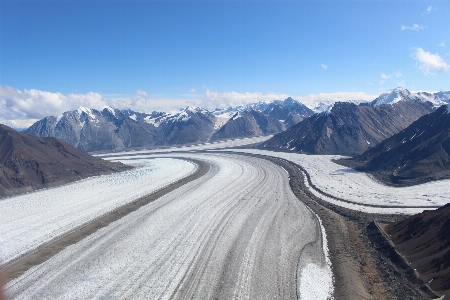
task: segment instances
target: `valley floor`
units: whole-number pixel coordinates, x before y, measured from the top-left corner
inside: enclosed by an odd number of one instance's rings
[[[197,166],[182,159],[202,161],[211,166],[206,174],[173,190],[72,245],[7,284],[6,291],[13,299],[44,298],[138,298],[303,299],[326,299],[333,296],[339,299],[428,299],[431,294],[410,283],[396,266],[388,262],[374,247],[374,240],[367,228],[374,221],[382,222],[398,220],[427,208],[443,205],[444,197],[435,185],[423,186],[418,190],[407,188],[390,190],[360,173],[334,166],[331,157],[303,155],[288,153],[238,149],[226,153],[206,150],[223,148],[216,143],[199,145],[183,149],[177,148],[153,151],[138,151],[110,154],[108,159],[141,166],[131,171],[143,174],[112,180],[112,184],[96,189],[78,185],[89,180],[67,185],[80,196],[51,197],[38,209],[38,202],[23,199],[19,207],[7,208],[18,215],[21,207],[27,207],[22,216],[13,218],[0,226],[13,237],[2,241],[3,260],[12,261],[86,223],[86,217],[68,221],[68,215],[83,215],[74,210],[66,210],[66,214],[58,214],[65,206],[82,198],[103,201],[100,195],[107,190],[113,202],[95,212],[89,209],[91,220],[196,172]],[[40,221],[43,212],[49,209],[56,216],[47,223],[38,223],[43,229],[40,239],[31,239],[39,230],[25,221],[30,214]],[[240,146],[255,140],[228,141],[233,146]]]
[[[191,154],[179,156],[205,160],[211,167],[206,175],[185,185],[98,231],[80,242],[68,247],[47,261],[33,268],[7,285],[7,293],[13,298],[70,298],[81,295],[85,298],[189,298],[254,299],[258,298],[283,299],[307,298],[324,299],[332,294],[332,277],[319,219],[291,192],[286,171],[272,163],[262,159],[226,154]]]

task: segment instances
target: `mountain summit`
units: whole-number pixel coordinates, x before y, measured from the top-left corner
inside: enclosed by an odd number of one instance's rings
[[[406,89],[398,88],[381,95],[372,102],[358,105],[347,102],[336,102],[325,111],[307,118],[283,132],[276,135],[260,145],[260,148],[269,149],[279,149],[316,154],[330,154],[353,155],[360,154],[384,140],[404,129],[423,115],[433,112],[436,107],[435,103],[423,99],[412,94]]]

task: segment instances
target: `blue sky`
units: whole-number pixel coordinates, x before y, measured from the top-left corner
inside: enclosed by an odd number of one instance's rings
[[[11,89],[35,99],[22,101],[52,103],[46,97],[60,97],[59,101],[96,105],[113,100],[119,107],[136,106],[139,101],[153,103],[156,109],[171,108],[191,102],[203,104],[209,100],[211,105],[232,104],[249,101],[290,96],[308,101],[314,99],[348,97],[368,98],[401,85],[410,90],[450,90],[450,1],[64,1],[10,1],[0,0],[0,99],[2,107],[16,106],[16,118],[32,115],[24,110],[20,101],[8,99],[15,97]],[[70,109],[70,104],[53,103],[56,109]],[[69,96],[77,95],[85,100],[78,102]]]

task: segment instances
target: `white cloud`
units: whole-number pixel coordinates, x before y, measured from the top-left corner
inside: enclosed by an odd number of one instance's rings
[[[387,75],[383,73],[381,73],[380,78],[381,78],[380,83],[380,84],[384,84],[386,80],[390,79],[392,76],[393,75]]]
[[[440,47],[445,47],[445,44],[443,40],[442,42],[437,45]]]
[[[384,79],[382,80],[386,80],[392,77],[390,76],[392,75],[387,75],[383,73],[381,73],[380,78]]]
[[[432,11],[436,9],[436,7],[430,6],[428,6],[426,10],[421,14],[423,15],[428,14]]]
[[[400,71],[398,71],[394,74],[391,74],[389,75],[382,73],[381,72],[380,79],[381,77],[380,84],[384,84],[387,81],[394,77],[397,78],[401,77],[402,75]]]
[[[101,94],[92,92],[85,94],[72,94],[64,95],[58,92],[54,93],[32,89],[20,91],[8,86],[0,86],[0,123],[5,123],[17,127],[18,125],[23,126],[26,122],[23,120],[33,120],[40,119],[46,116],[57,115],[67,110],[78,108],[80,106],[98,108],[107,105]]]
[[[324,70],[327,70],[328,68],[328,66],[322,63],[321,66]]]
[[[431,74],[431,71],[446,72],[449,70],[449,66],[444,59],[441,58],[438,53],[432,54],[429,52],[425,51],[421,48],[416,48],[414,52],[411,55],[412,58],[418,62],[420,70],[426,75]]]
[[[195,99],[192,94],[188,95],[183,95],[179,98],[170,98],[154,95],[150,95],[146,92],[142,90],[138,90],[135,95],[124,95],[107,97],[99,93],[91,92],[84,94],[71,94],[65,95],[58,92],[49,92],[32,89],[28,90],[18,90],[8,86],[0,86],[0,123],[8,125],[17,128],[23,128],[31,126],[34,122],[47,116],[58,116],[67,111],[74,110],[82,106],[101,110],[104,106],[109,106],[120,109],[130,109],[143,112],[178,110],[179,108],[191,105],[199,105],[203,102],[200,98]]]
[[[364,92],[336,92],[332,93],[328,93],[310,94],[306,96],[298,97],[292,97],[295,99],[305,104],[311,104],[323,102],[327,103],[341,101],[356,101],[360,100],[365,101],[371,101],[377,98],[379,95],[371,95]]]
[[[366,84],[372,86],[373,86],[373,83],[368,81],[369,80],[366,80]]]
[[[47,116],[57,116],[66,111],[74,110],[82,106],[101,110],[104,106],[110,106],[119,109],[129,109],[141,112],[164,111],[173,111],[185,106],[200,106],[210,110],[214,109],[248,104],[260,101],[268,102],[274,100],[283,100],[290,96],[282,93],[272,93],[250,92],[241,93],[232,91],[228,92],[211,91],[207,87],[202,95],[196,94],[181,94],[177,99],[158,95],[152,95],[142,90],[138,90],[136,94],[107,96],[92,92],[85,94],[65,94],[34,90],[17,90],[11,87],[0,85],[0,122],[16,128],[25,128],[31,126],[34,122]],[[300,96],[291,95],[294,99],[298,100],[305,104],[310,104],[322,102],[329,102],[355,100],[369,101],[375,99],[378,95],[370,95],[363,92],[339,92],[335,93],[328,93],[310,94],[306,96]]]
[[[196,89],[195,88],[191,88],[193,89],[190,89],[190,93],[197,93]]]
[[[271,93],[249,92],[241,93],[232,91],[230,92],[223,92],[211,91],[210,89],[206,88],[203,98],[202,106],[207,109],[222,108],[233,106],[243,105],[252,103],[260,101],[265,102],[271,101],[276,99],[281,100],[285,99],[290,96],[286,94],[276,93]]]
[[[415,24],[412,25],[414,26],[407,26],[401,25],[401,30],[411,30],[416,31],[424,29],[425,27],[421,25]]]

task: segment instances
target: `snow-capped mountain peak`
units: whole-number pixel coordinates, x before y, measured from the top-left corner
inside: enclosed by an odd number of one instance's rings
[[[418,98],[413,95],[406,89],[399,87],[395,89],[389,90],[385,93],[382,94],[372,102],[372,106],[376,106],[384,104],[394,104],[400,101],[416,100]]]

